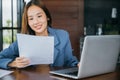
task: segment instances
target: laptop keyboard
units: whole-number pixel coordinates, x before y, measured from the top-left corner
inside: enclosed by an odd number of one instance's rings
[[[75,76],[77,76],[78,72],[78,68],[76,67],[77,68],[72,68],[59,70],[53,71],[55,73],[65,74]]]
[[[73,72],[65,73],[66,74],[76,76],[78,75],[78,71]]]

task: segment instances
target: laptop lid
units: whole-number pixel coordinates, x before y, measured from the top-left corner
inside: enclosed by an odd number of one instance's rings
[[[101,74],[105,73],[112,72],[115,70],[117,61],[118,60],[118,56],[120,52],[120,35],[102,35],[100,36],[86,36],[84,42],[83,48],[81,56],[80,64],[78,73],[78,77],[80,78],[92,76]]]

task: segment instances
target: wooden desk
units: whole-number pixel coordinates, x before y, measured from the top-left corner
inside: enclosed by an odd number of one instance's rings
[[[54,69],[56,68],[49,68],[49,66],[45,65],[38,65],[40,66],[35,66],[29,67],[22,69],[13,69],[14,72],[12,74],[5,76],[1,78],[0,79],[1,80],[62,80],[60,79],[65,80],[71,80],[73,79],[64,78],[62,77],[49,74],[49,71]],[[120,80],[120,67],[118,68],[117,68],[115,72],[105,74],[92,77],[81,79],[78,80]]]

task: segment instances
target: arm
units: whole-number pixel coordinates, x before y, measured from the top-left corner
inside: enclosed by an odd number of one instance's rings
[[[0,61],[1,65],[0,63],[0,68],[9,69],[10,67],[14,67],[21,68],[25,67],[29,64],[29,60],[27,58],[23,57],[19,57],[18,47],[17,42],[14,42],[14,43],[9,46],[9,47],[4,50],[0,52]]]
[[[19,56],[18,49],[17,42],[12,43],[8,48],[7,48],[0,52],[0,68],[8,69],[8,67],[9,69],[8,64],[14,60],[15,58]]]
[[[64,50],[65,48],[65,53],[64,51],[65,55],[65,66],[77,66],[78,62],[77,58],[74,56],[73,56],[71,44],[69,37],[69,35],[70,34],[66,33],[66,42]]]

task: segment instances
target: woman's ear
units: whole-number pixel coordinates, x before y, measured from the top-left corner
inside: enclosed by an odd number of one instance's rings
[[[48,21],[51,19],[47,18]]]

